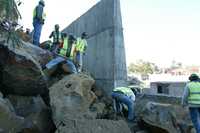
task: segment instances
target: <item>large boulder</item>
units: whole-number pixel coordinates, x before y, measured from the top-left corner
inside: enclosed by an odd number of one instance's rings
[[[23,117],[26,121],[27,122],[32,123],[32,126],[26,129],[27,130],[36,131],[39,133],[48,133],[52,132],[55,128],[55,127],[51,118],[51,111],[49,107],[47,107],[40,96],[34,97],[23,96],[19,96],[9,95],[8,98],[12,104],[17,115]]]
[[[71,74],[73,75],[66,76],[61,80],[50,87],[50,93],[49,91],[50,99],[50,103],[52,108],[53,114],[53,119],[55,124],[58,125],[69,119],[69,120],[82,119],[86,117],[90,117],[88,111],[89,113],[89,107],[96,97],[92,91],[91,90],[92,85],[94,84],[94,80],[90,77],[86,75],[80,74]]]
[[[57,133],[131,133],[131,132],[128,126],[125,122],[126,121],[119,120],[121,121],[104,120],[100,120],[95,119],[97,120],[72,120],[67,123],[64,125],[59,126],[56,132]]]
[[[42,71],[41,66],[45,65],[51,58],[51,54],[49,52],[31,44],[23,42],[24,41],[19,41],[20,45],[20,47],[16,44],[10,43],[12,42],[6,43],[5,37],[1,37],[0,40],[0,63],[1,71],[0,69],[1,75],[1,82],[6,89],[0,90],[4,93],[23,95],[28,96],[28,95],[32,95],[43,94],[47,92],[47,84],[45,76],[43,72]],[[15,45],[15,47],[12,46]]]
[[[192,124],[188,116],[189,116],[188,112],[181,107],[170,104],[162,103],[148,102],[143,108],[139,116],[142,121],[144,127],[145,126],[149,131],[153,132],[162,133],[191,133],[192,131]]]
[[[4,98],[0,97],[0,132],[5,133],[16,133],[22,130],[23,126],[25,121],[23,117],[20,117],[16,115],[13,108],[11,104],[8,99],[2,99]]]

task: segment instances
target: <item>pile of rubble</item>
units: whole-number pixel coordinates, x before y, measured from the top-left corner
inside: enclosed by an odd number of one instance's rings
[[[154,98],[148,99],[142,96],[136,98],[135,111],[136,120],[135,123],[126,123],[125,117],[116,116],[112,108],[112,100],[104,95],[101,89],[94,88],[95,81],[89,76],[84,74],[62,75],[58,77],[47,78],[43,72],[41,67],[47,63],[52,57],[51,53],[29,43],[21,40],[22,45],[10,45],[11,42],[7,42],[2,31],[0,37],[0,93],[0,132],[7,132],[16,133],[20,132],[25,133],[55,133],[53,132],[62,133],[86,133],[90,132],[95,133],[103,133],[101,132],[110,133],[136,133],[148,132],[169,133],[193,133],[194,131],[189,117],[187,109],[183,110],[180,105],[176,104],[163,103],[162,100],[155,101]]]
[[[51,53],[29,43],[30,38],[20,31],[16,32],[12,29],[7,30],[2,29],[0,24],[0,133],[132,133],[193,133],[194,131],[190,119],[185,116],[189,116],[187,110],[180,107],[180,105],[152,101],[142,96],[136,97],[135,111],[136,121],[133,123],[127,123],[124,116],[116,116],[112,108],[112,100],[104,94],[102,90],[96,88],[94,79],[87,75],[83,74],[60,75],[57,77],[47,78],[42,69],[43,66],[52,59]],[[1,3],[6,1],[0,1],[0,22],[7,16],[6,7]],[[19,16],[15,4],[13,7],[13,16],[11,16],[15,21]]]
[[[105,98],[103,98],[100,90],[92,88],[95,82],[90,76],[82,74],[67,75],[59,77],[59,79],[48,79],[43,72],[41,66],[46,64],[51,58],[51,53],[29,43],[19,40],[23,44],[13,46],[11,41],[7,42],[2,31],[0,37],[0,68],[1,66],[0,75],[1,80],[0,87],[0,127],[0,132],[23,133],[52,133],[56,132],[69,133],[71,132],[76,133],[86,133],[90,132],[95,133],[120,133],[122,132],[127,133],[131,132],[124,120],[118,121],[102,119],[106,114],[106,105]],[[100,100],[100,96],[103,100]]]

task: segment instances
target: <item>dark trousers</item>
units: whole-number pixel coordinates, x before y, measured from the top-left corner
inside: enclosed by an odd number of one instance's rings
[[[191,119],[196,130],[196,133],[200,133],[200,108],[196,108],[190,107],[189,110]]]

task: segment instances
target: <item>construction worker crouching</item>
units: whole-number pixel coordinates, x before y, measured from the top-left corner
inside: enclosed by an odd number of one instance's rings
[[[182,106],[184,107],[188,105],[189,107],[190,116],[194,126],[196,130],[196,133],[200,133],[200,87],[199,76],[196,74],[191,74],[189,78],[190,82],[185,85],[187,86],[185,86],[183,95],[182,100]]]
[[[69,35],[69,38],[65,32],[63,35],[63,45],[58,48],[57,53],[55,58],[48,63],[46,64],[46,68],[49,69],[50,69],[57,65],[61,63],[63,63],[62,68],[65,72],[73,73],[77,73],[77,70],[74,64],[75,50],[75,43],[76,39],[72,36],[74,35]]]
[[[55,28],[54,31],[52,31],[49,37],[50,38],[54,37],[53,38],[53,42],[51,47],[50,50],[51,51],[55,54],[57,51],[59,47],[62,42],[62,36],[60,31],[59,30],[59,26],[57,23],[54,28]]]
[[[87,36],[86,32],[83,32],[81,36],[82,37],[77,38],[76,47],[76,63],[78,71],[79,72],[83,71],[82,70],[82,65],[83,63],[82,58],[84,57],[82,57],[86,50],[87,46],[87,41],[86,40]]]
[[[40,0],[39,3],[35,8],[33,12],[33,28],[34,26],[33,35],[33,44],[39,46],[40,42],[40,39],[42,28],[43,25],[46,17],[46,15],[43,10],[43,9],[45,5],[44,1],[42,0]]]
[[[126,87],[118,87],[113,90],[111,95],[113,99],[114,105],[114,109],[116,113],[120,113],[122,110],[123,105],[126,105],[128,108],[127,107],[128,111],[128,121],[133,121],[134,119],[134,107],[135,95],[131,89],[132,88]]]

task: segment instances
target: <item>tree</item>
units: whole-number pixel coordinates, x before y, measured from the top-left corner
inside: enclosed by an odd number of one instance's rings
[[[128,68],[129,73],[130,72],[137,73],[143,75],[153,74],[154,72],[158,72],[159,70],[158,66],[157,66],[153,63],[147,61],[139,60],[137,61],[135,62],[137,63],[131,63]]]
[[[16,31],[16,26],[18,25],[17,23],[19,18],[21,18],[21,16],[18,10],[18,5],[20,4],[20,0],[17,2],[14,0],[0,0],[0,35],[3,36],[7,38],[7,44],[12,45],[13,47],[17,46],[21,46],[19,45],[22,44],[19,38],[20,38]]]
[[[19,17],[20,19],[21,17],[21,16],[19,12],[17,6],[17,2],[16,4],[15,0],[0,0],[0,20],[7,19],[5,20],[14,21],[14,20],[17,21]]]

